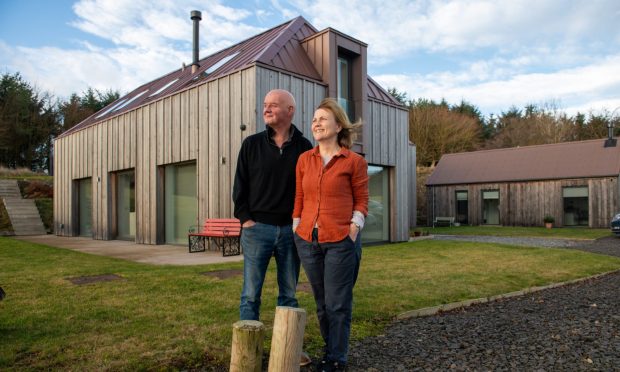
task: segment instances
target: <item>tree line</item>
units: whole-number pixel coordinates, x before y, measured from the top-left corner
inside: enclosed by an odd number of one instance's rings
[[[10,74],[5,72],[0,78],[0,165],[9,168],[26,168],[36,171],[45,171],[51,168],[51,155],[53,140],[56,136],[70,128],[119,98],[120,92],[109,90],[102,92],[96,89],[89,88],[81,94],[74,93],[66,100],[56,98],[48,92],[43,92],[27,81],[18,73]]]
[[[496,116],[484,117],[476,106],[463,100],[458,104],[450,104],[444,100],[439,102],[421,98],[414,100],[408,99],[406,94],[390,87],[389,93],[409,108],[409,136],[411,141],[416,144],[417,166],[434,166],[443,154],[480,150],[602,138],[607,135],[607,126],[612,123],[615,127],[615,135],[620,134],[620,120],[609,112],[569,115],[557,109],[553,104],[537,105],[527,105],[523,109],[512,107]],[[101,91],[91,88],[80,94],[74,93],[66,100],[56,98],[48,92],[42,92],[17,73],[4,73],[0,79],[0,166],[11,168],[27,168],[36,171],[50,170],[53,139],[57,136],[119,98],[120,92],[111,90]]]
[[[498,115],[483,116],[476,106],[463,100],[458,104],[450,104],[444,100],[438,102],[426,99],[408,100],[406,94],[390,87],[389,93],[409,108],[409,138],[416,146],[417,165],[431,167],[437,164],[442,154],[501,148],[546,144],[604,138],[608,133],[608,125],[614,125],[615,136],[620,135],[620,116],[612,116],[613,112],[605,111],[597,114],[593,113],[586,114],[581,113],[571,116],[560,110],[552,103],[538,105],[530,104],[521,109],[514,106]]]

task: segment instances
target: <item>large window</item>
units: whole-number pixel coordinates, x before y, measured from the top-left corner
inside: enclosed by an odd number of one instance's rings
[[[499,214],[499,200],[500,202],[499,190],[488,190],[482,191],[483,207],[483,224],[492,225],[499,225],[500,221]]]
[[[369,165],[368,169],[369,181],[369,197],[368,216],[366,217],[365,224],[362,234],[362,241],[366,243],[369,242],[378,242],[389,241],[389,218],[390,214],[389,203],[390,199],[389,194],[389,181],[388,168],[373,165]]]
[[[468,224],[468,191],[456,191],[456,203],[455,207],[456,211],[456,222],[463,224]]]
[[[337,73],[337,95],[339,104],[344,108],[351,121],[355,121],[355,110],[352,97],[352,63],[350,59],[344,56],[338,56]]]
[[[589,226],[588,189],[587,185],[582,187],[563,187],[563,201],[564,207],[563,226]]]
[[[165,206],[165,241],[169,244],[187,244],[187,232],[191,226],[196,224],[197,214],[196,167],[192,162],[192,164],[172,165],[165,166],[165,184],[164,188]]]
[[[117,217],[117,238],[125,240],[134,240],[135,238],[136,217],[135,202],[135,175],[134,171],[128,171],[117,174],[117,179],[116,209]]]
[[[87,178],[85,179],[81,179],[76,181],[78,196],[78,204],[77,208],[78,216],[78,235],[83,236],[92,237],[92,178]]]

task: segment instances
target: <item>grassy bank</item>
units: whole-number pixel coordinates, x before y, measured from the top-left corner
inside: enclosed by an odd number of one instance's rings
[[[232,324],[238,319],[238,302],[242,280],[240,276],[223,279],[202,275],[207,271],[242,268],[242,263],[187,267],[147,265],[28,243],[8,238],[0,238],[0,284],[8,294],[0,306],[0,369],[113,370],[211,368],[228,363]],[[520,289],[587,276],[620,268],[620,259],[571,250],[524,248],[493,244],[427,241],[364,248],[361,271],[355,291],[352,339],[378,334],[399,313],[413,309],[514,291]],[[268,327],[264,352],[268,352],[277,291],[274,267],[272,263],[265,284],[261,319]],[[312,295],[298,291],[299,304],[310,313],[305,338],[305,349],[317,355],[321,346]],[[73,285],[67,278],[115,273],[123,279],[86,285]]]
[[[609,229],[595,229],[580,227],[566,227],[549,229],[542,227],[520,227],[498,226],[460,226],[458,227],[451,227],[419,228],[419,230],[429,231],[432,234],[465,235],[513,236],[542,237],[553,238],[580,239],[595,239],[612,235]]]

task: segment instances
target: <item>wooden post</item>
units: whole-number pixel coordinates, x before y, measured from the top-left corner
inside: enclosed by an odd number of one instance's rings
[[[268,372],[287,372],[300,370],[300,360],[303,344],[303,339],[306,320],[306,310],[299,308],[277,306],[275,314],[272,339]]]
[[[263,345],[265,332],[265,328],[262,322],[251,320],[241,320],[233,324],[233,331],[230,370],[232,372],[260,372],[262,368],[262,363]]]

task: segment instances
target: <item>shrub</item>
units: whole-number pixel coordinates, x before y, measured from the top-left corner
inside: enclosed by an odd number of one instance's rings
[[[552,223],[556,220],[555,219],[554,217],[550,215],[546,215],[543,220],[545,224],[546,223]]]

